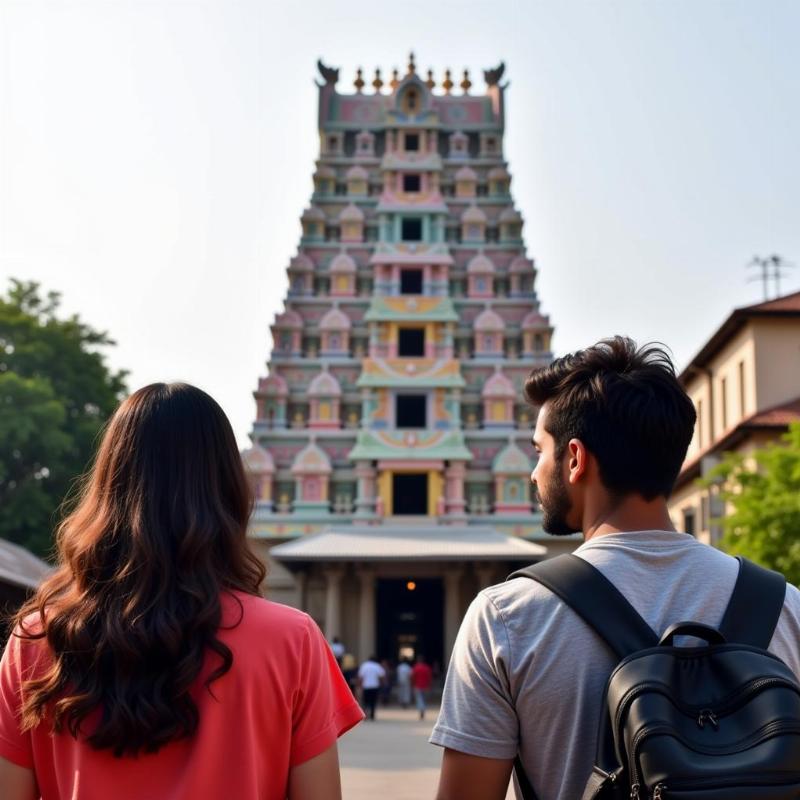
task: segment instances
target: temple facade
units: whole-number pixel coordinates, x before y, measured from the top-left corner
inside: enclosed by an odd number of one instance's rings
[[[438,88],[430,71],[421,77],[412,56],[404,76],[395,71],[386,85],[377,69],[369,91],[360,69],[351,92],[338,90],[339,71],[319,64],[319,151],[310,203],[301,216],[302,232],[297,253],[289,262],[285,308],[274,320],[268,372],[258,383],[252,448],[244,453],[258,496],[249,534],[270,566],[269,597],[303,608],[315,618],[329,638],[337,635],[358,659],[372,654],[393,659],[422,652],[433,661],[446,661],[465,607],[480,588],[503,579],[514,567],[574,547],[575,542],[544,540],[529,481],[533,456],[530,438],[535,415],[520,392],[530,369],[550,362],[552,325],[539,308],[534,261],[526,254],[522,215],[514,205],[503,145],[505,102],[502,66],[484,72],[485,91],[476,94],[466,70],[457,92],[449,70]]]

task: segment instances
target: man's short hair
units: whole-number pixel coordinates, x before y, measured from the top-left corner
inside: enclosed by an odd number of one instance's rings
[[[555,439],[557,458],[562,458],[570,439],[580,439],[597,460],[601,481],[609,492],[619,497],[637,492],[647,500],[670,495],[692,437],[696,416],[693,404],[678,380],[670,357],[663,347],[652,343],[639,347],[628,337],[616,336],[555,360],[550,366],[532,371],[525,384],[524,394],[535,407],[549,401],[545,428]]]

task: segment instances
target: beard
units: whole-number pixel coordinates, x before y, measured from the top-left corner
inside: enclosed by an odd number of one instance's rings
[[[576,532],[575,528],[567,522],[567,516],[572,509],[572,505],[562,473],[560,469],[556,469],[552,479],[545,492],[542,487],[537,486],[537,493],[542,511],[542,527],[545,532],[555,536],[567,536]]]

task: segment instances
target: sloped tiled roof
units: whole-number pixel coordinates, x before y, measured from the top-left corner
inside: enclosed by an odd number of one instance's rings
[[[378,529],[356,526],[331,527],[317,534],[308,535],[271,548],[270,555],[282,562],[325,561],[373,561],[401,559],[418,561],[505,560],[536,561],[546,554],[546,547],[516,537],[503,534],[492,528],[484,527],[429,526],[425,527],[400,526],[396,528],[386,525]]]
[[[760,303],[735,309],[694,357],[680,375],[681,382],[685,384],[694,373],[694,369],[703,367],[726,345],[748,320],[763,317],[800,317],[800,291]]]
[[[0,538],[0,582],[26,588],[35,589],[43,579],[52,572],[52,567],[22,547],[6,540]]]

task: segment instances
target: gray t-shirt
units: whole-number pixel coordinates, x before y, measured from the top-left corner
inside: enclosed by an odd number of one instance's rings
[[[472,603],[460,628],[447,675],[440,715],[430,738],[432,743],[473,755],[504,759],[514,758],[518,752],[539,800],[575,800],[581,796],[593,763],[605,685],[617,661],[597,635],[568,607],[543,585],[521,578],[483,590]],[[739,569],[735,559],[699,542],[687,534],[662,531],[645,531],[604,535],[591,540],[574,551],[610,579],[659,636],[676,621],[691,620],[718,627],[733,589]],[[800,590],[789,585],[782,615],[769,648],[800,677]]]

